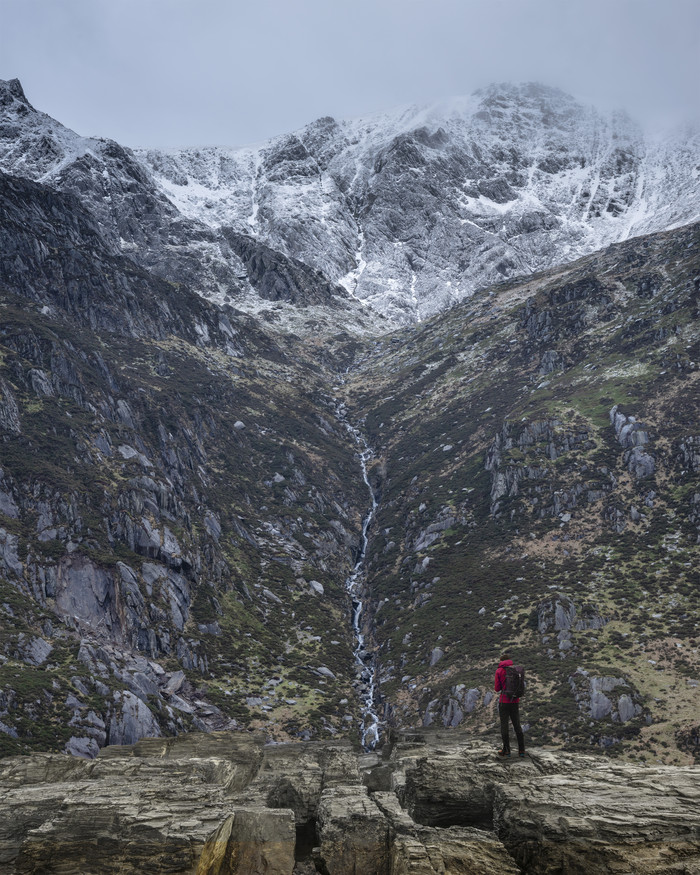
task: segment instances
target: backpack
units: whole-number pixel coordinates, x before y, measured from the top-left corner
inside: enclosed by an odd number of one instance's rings
[[[525,692],[525,676],[523,666],[516,666],[514,665],[505,667],[505,687],[504,691],[509,698],[519,698],[523,696]]]

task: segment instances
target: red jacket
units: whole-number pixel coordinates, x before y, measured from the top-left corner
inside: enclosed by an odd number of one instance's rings
[[[513,665],[513,661],[509,659],[500,662],[495,674],[495,679],[494,688],[496,692],[501,692],[500,699],[499,701],[504,704],[519,703],[519,697],[510,697],[504,692],[506,684],[506,667]]]

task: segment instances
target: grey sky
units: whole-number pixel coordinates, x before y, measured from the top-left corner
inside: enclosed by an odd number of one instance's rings
[[[468,93],[489,82],[535,80],[560,87],[584,101],[604,107],[621,106],[640,119],[700,113],[700,0],[15,0],[0,0],[0,78],[20,78],[31,103],[83,134],[108,136],[130,146],[213,144],[242,145],[295,129],[321,115],[351,117],[398,105]]]

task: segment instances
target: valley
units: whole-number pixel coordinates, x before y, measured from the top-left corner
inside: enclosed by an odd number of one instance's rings
[[[650,154],[625,119],[609,123],[548,89],[491,90],[466,108],[350,124],[324,120],[265,148],[258,165],[250,156],[140,154],[106,140],[82,138],[32,108],[16,79],[0,88],[5,125],[0,160],[0,751],[3,756],[55,750],[93,759],[103,747],[199,731],[262,732],[271,743],[348,739],[359,751],[404,730],[460,731],[481,742],[494,737],[493,671],[506,646],[527,666],[528,690],[523,706],[527,745],[681,766],[700,761],[695,698],[700,677],[700,432],[698,427],[700,234],[693,139],[678,150],[665,143],[673,184],[650,172]],[[562,213],[581,160],[593,175],[608,167],[599,216]],[[619,150],[581,151],[583,131],[613,131]],[[475,191],[448,207],[468,164]],[[541,222],[526,229],[522,210],[536,195]],[[552,142],[529,142],[553,112]],[[436,225],[425,211],[432,202],[446,204]]]

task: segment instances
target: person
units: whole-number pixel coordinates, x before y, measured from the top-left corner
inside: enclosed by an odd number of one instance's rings
[[[506,687],[506,667],[514,665],[509,653],[504,653],[499,663],[495,676],[494,688],[496,692],[500,692],[499,707],[502,741],[503,745],[498,754],[501,757],[509,757],[511,752],[510,748],[509,723],[512,722],[518,744],[519,756],[524,758],[525,754],[523,731],[520,724],[519,709],[519,697],[509,697],[505,691]]]

